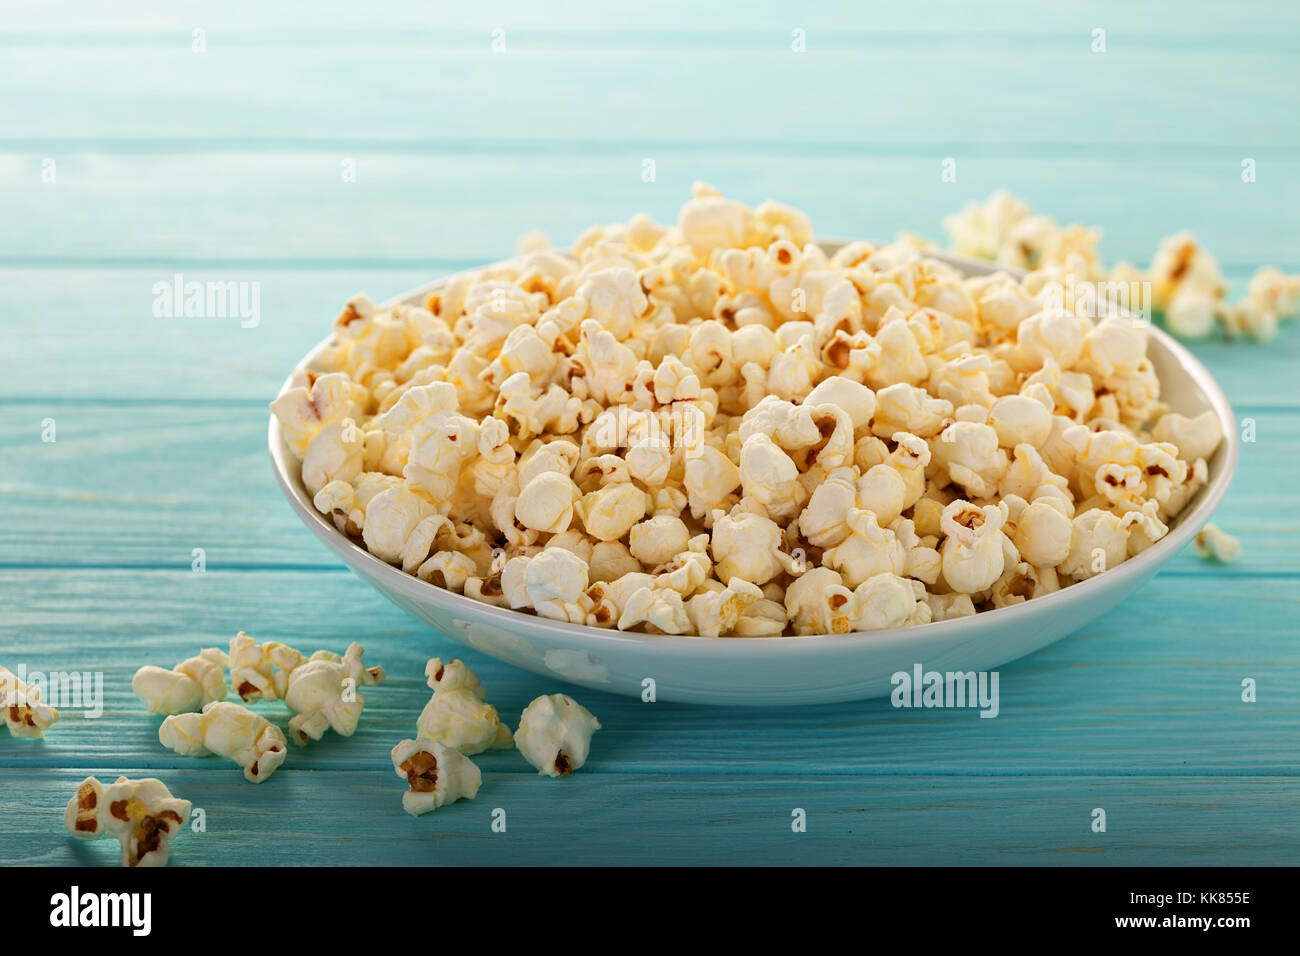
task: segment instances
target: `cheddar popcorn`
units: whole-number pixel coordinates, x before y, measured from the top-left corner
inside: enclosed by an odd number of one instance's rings
[[[515,259],[449,279],[419,306],[377,306],[360,295],[346,304],[330,344],[272,406],[318,511],[374,556],[427,582],[482,602],[575,625],[707,638],[839,634],[944,621],[1031,600],[1100,573],[1157,542],[1208,478],[1208,463],[1223,440],[1216,415],[1182,416],[1163,406],[1143,324],[1115,311],[1092,318],[1054,300],[1051,289],[1066,278],[1107,279],[1093,229],[1059,226],[1003,193],[947,221],[956,251],[1030,270],[1022,281],[1004,272],[970,278],[931,256],[923,242],[850,243],[830,254],[814,242],[806,216],[773,202],[752,209],[699,184],[672,227],[645,218],[586,231],[566,255],[530,238]],[[1194,332],[1225,314],[1219,266],[1189,235],[1167,240],[1146,273],[1170,322]],[[500,744],[501,725],[478,685],[451,663],[429,662],[433,698],[421,719],[421,735],[471,754]],[[295,677],[283,647],[242,638],[231,646],[231,684],[242,698],[283,699]],[[1252,281],[1249,309],[1277,317],[1300,306],[1300,286],[1273,269]]]

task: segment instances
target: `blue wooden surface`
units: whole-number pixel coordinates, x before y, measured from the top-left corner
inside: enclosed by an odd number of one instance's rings
[[[352,291],[383,298],[454,268],[503,256],[532,227],[566,243],[583,227],[645,211],[670,219],[695,178],[752,202],[774,197],[806,207],[822,234],[888,236],[905,228],[938,237],[941,215],[1005,185],[1053,217],[1103,226],[1106,258],[1145,262],[1160,235],[1191,227],[1219,257],[1235,290],[1265,262],[1300,271],[1299,9],[1267,3],[1181,3],[1175,12],[1123,2],[1047,5],[757,4],[738,25],[727,5],[488,4],[216,3],[7,2],[0,10],[0,200],[4,340],[0,384],[0,665],[104,672],[106,707],[97,720],[70,713],[40,742],[0,739],[0,864],[113,862],[112,846],[75,844],[62,833],[60,809],[83,774],[154,773],[207,812],[208,830],[176,841],[174,864],[470,862],[1295,863],[1300,856],[1300,660],[1295,627],[1300,574],[1294,482],[1300,455],[1299,333],[1290,326],[1267,348],[1213,341],[1194,346],[1257,432],[1217,520],[1246,545],[1239,564],[1219,567],[1183,553],[1130,601],[1065,641],[1003,669],[1001,716],[893,710],[886,701],[775,711],[690,707],[579,693],[604,724],[587,767],[566,781],[540,779],[514,753],[484,755],[481,798],[417,820],[405,816],[387,754],[425,702],[424,658],[458,653],[479,670],[505,720],[556,683],[500,665],[422,628],[354,579],[298,524],[274,488],[264,450],[266,400]],[[143,662],[168,664],[243,630],[310,648],[361,641],[391,679],[371,692],[359,733],[298,750],[265,786],[248,786],[230,764],[172,756],[129,691],[130,674]],[[261,323],[153,318],[151,286],[175,275],[262,283]],[[942,158],[958,159],[957,183],[939,181]],[[1258,182],[1240,181],[1241,158],[1257,159]],[[794,807],[808,810],[808,833],[790,832]],[[1090,832],[1092,808],[1108,811],[1107,833]],[[1089,52],[1094,27],[1107,30],[1107,53]],[[1258,681],[1258,703],[1240,702],[1245,677]],[[206,549],[207,572],[191,573],[191,549]],[[507,810],[507,833],[490,832],[495,807]],[[806,30],[807,53],[791,52],[791,30]],[[206,30],[207,53],[191,52],[192,29]],[[357,182],[341,181],[342,160],[357,160]],[[645,157],[656,159],[657,181],[641,182]],[[41,442],[42,421],[53,418],[58,442]],[[489,49],[496,27],[505,29],[505,52]]]

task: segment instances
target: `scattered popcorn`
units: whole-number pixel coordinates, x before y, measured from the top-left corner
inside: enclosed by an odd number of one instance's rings
[[[1031,271],[1022,281],[1004,272],[965,278],[915,239],[882,246],[855,241],[830,254],[814,243],[806,216],[774,202],[749,208],[699,184],[673,227],[638,216],[626,225],[592,228],[564,255],[530,238],[516,259],[448,280],[419,308],[350,301],[335,326],[335,338],[298,385],[272,404],[317,509],[382,561],[474,600],[572,624],[661,634],[733,637],[845,633],[947,620],[1030,600],[1100,573],[1157,542],[1201,487],[1223,436],[1215,413],[1181,416],[1162,405],[1144,325],[1112,310],[1094,315],[1066,304],[1056,292],[1070,280],[1148,281],[1171,329],[1201,335],[1218,323],[1259,336],[1300,306],[1300,279],[1261,269],[1240,307],[1226,306],[1218,263],[1186,233],[1164,241],[1147,271],[1102,265],[1094,229],[1059,226],[1002,192],[946,221],[955,250]],[[421,732],[472,754],[501,743],[503,728],[471,673],[435,659]],[[243,699],[282,700],[297,682],[320,673],[322,701],[347,666],[335,655],[315,667],[290,648],[241,636],[230,646],[231,685]],[[334,721],[313,699],[290,730],[321,732]],[[332,715],[346,729],[351,712]]]
[[[217,648],[206,648],[198,655],[182,661],[169,670],[153,665],[142,666],[132,678],[132,690],[152,714],[169,715],[201,710],[209,702],[226,699],[225,669],[229,661],[227,653]]]
[[[419,815],[432,811],[460,799],[475,799],[482,782],[480,770],[470,759],[456,750],[430,738],[415,740],[402,740],[393,749],[391,755],[396,774],[408,782],[409,790],[402,795],[403,808],[410,814]]]
[[[279,642],[257,643],[254,638],[241,631],[230,641],[228,659],[232,687],[243,701],[258,699],[272,701],[283,699],[288,691],[291,675],[296,668],[310,662],[327,662],[338,663],[343,660],[338,654],[325,650],[319,650],[308,656],[289,646]],[[382,681],[382,669],[373,669],[379,676]]]
[[[425,671],[428,685],[435,692],[464,689],[480,700],[485,699],[486,693],[476,673],[459,659],[453,659],[444,664],[441,658],[435,657],[427,662]]]
[[[496,708],[480,700],[470,689],[461,688],[452,690],[437,690],[426,705],[417,721],[419,739],[432,739],[468,755],[474,755],[490,749],[508,749],[513,746],[510,729],[500,721]]]
[[[1240,556],[1241,546],[1239,540],[1223,531],[1214,524],[1207,524],[1194,538],[1195,550],[1200,557],[1224,563],[1234,563]]]
[[[601,728],[599,721],[573,698],[563,694],[536,697],[522,712],[518,729],[513,736],[515,744],[525,759],[543,774],[553,777],[565,776],[582,767],[587,760],[592,734]]]
[[[173,797],[167,787],[157,778],[130,779],[122,775],[113,783],[106,786],[93,776],[88,776],[79,786],[64,812],[65,827],[70,834],[81,840],[95,839],[107,834],[116,838],[121,846],[121,866],[163,867],[168,860],[170,840],[183,831],[190,818],[191,802]]]
[[[284,699],[285,704],[294,714],[288,727],[296,744],[305,745],[308,739],[319,740],[328,727],[341,736],[351,736],[355,733],[366,699],[357,689],[358,685],[372,686],[383,681],[385,675],[381,667],[366,668],[362,662],[363,647],[353,642],[339,660],[314,658],[290,669]]]
[[[0,666],[0,703],[10,735],[17,738],[38,738],[43,736],[45,730],[60,718],[57,709],[45,706],[40,702],[41,694],[39,686],[29,686],[6,668]]]
[[[243,706],[232,702],[215,701],[206,705],[201,712],[167,716],[159,730],[159,740],[165,746],[183,756],[203,756],[215,754],[228,758],[243,768],[244,776],[250,782],[259,783],[268,778],[286,757],[286,742],[282,731],[268,720]]]
[[[950,251],[1034,272],[1026,285],[1034,285],[1036,276],[1058,280],[1108,281],[1112,286],[1133,289],[1150,282],[1150,308],[1163,313],[1168,331],[1183,339],[1206,338],[1217,326],[1229,337],[1244,336],[1264,342],[1277,333],[1279,321],[1292,318],[1300,311],[1300,276],[1289,276],[1274,267],[1262,267],[1251,277],[1245,297],[1235,303],[1224,302],[1226,286],[1217,260],[1187,231],[1162,239],[1146,271],[1122,262],[1106,270],[1097,252],[1098,232],[1076,225],[1063,228],[1047,217],[1033,215],[1027,204],[999,190],[982,203],[969,203],[958,213],[944,219]],[[1001,328],[1012,328],[1028,319],[1034,304],[1011,289],[987,288],[979,302],[985,322]]]

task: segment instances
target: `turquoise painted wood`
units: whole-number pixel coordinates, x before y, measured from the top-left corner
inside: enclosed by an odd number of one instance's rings
[[[266,401],[353,291],[384,298],[442,273],[509,254],[518,234],[537,227],[564,243],[587,225],[646,211],[668,218],[698,178],[750,202],[775,197],[807,207],[822,234],[887,237],[905,228],[938,238],[941,216],[1004,185],[1056,218],[1103,226],[1106,256],[1144,262],[1161,235],[1192,227],[1219,256],[1235,290],[1263,263],[1300,270],[1300,142],[1299,9],[1264,3],[1181,3],[1176,15],[1127,3],[975,6],[757,3],[739,26],[723,4],[647,2],[635,16],[598,3],[464,5],[230,2],[204,11],[159,1],[26,3],[0,8],[0,42],[8,67],[0,86],[0,324],[0,665],[104,673],[103,716],[71,712],[41,741],[0,740],[0,864],[113,863],[112,846],[77,844],[63,835],[59,812],[82,775],[155,774],[207,812],[207,830],[176,841],[175,865],[325,863],[882,863],[1283,864],[1300,862],[1299,526],[1292,489],[1300,458],[1300,329],[1264,347],[1214,341],[1193,346],[1256,430],[1217,521],[1244,541],[1242,561],[1222,567],[1183,553],[1129,602],[1068,639],[1002,670],[1000,716],[892,709],[886,701],[773,711],[649,704],[588,691],[579,696],[603,721],[589,766],[563,782],[540,778],[513,753],[484,755],[481,798],[417,820],[405,816],[387,754],[428,699],[421,668],[428,655],[464,654],[510,723],[532,696],[562,687],[465,650],[416,624],[340,567],[295,520],[275,490],[264,450]],[[371,691],[359,733],[297,751],[266,785],[248,786],[231,764],[172,756],[130,693],[130,674],[144,662],[168,664],[243,630],[312,648],[361,641],[391,679]],[[151,287],[175,276],[260,282],[260,322],[155,318]],[[943,158],[957,158],[958,182],[939,181]],[[1091,810],[1107,809],[1107,833],[1091,833]],[[792,809],[808,811],[807,833],[790,831]],[[1107,53],[1090,52],[1093,29],[1107,30]],[[1240,701],[1243,679],[1257,681],[1258,702]],[[507,832],[490,831],[494,808],[507,810]],[[1257,160],[1257,182],[1240,181],[1245,157]],[[790,51],[794,29],[806,31],[807,53]],[[205,549],[207,571],[191,571],[193,548]],[[493,29],[505,29],[506,51],[490,52]],[[643,159],[656,160],[656,182],[641,181]],[[207,52],[192,53],[193,29],[204,29]]]

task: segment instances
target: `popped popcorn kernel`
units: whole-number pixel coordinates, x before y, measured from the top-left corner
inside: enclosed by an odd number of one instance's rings
[[[122,775],[106,786],[93,776],[88,776],[79,786],[64,810],[64,825],[69,834],[81,840],[95,839],[107,835],[115,837],[121,846],[121,865],[129,867],[157,867],[165,865],[169,857],[170,841],[185,830],[191,814],[191,802],[173,797],[167,787],[157,778],[130,779]]]
[[[38,685],[29,685],[0,665],[0,704],[9,733],[16,738],[41,738],[45,731],[59,719],[59,711],[41,703],[41,691]]]
[[[573,698],[563,694],[536,697],[525,709],[520,718],[519,727],[514,736],[515,745],[528,762],[538,769],[540,774],[555,777],[565,776],[582,767],[588,759],[592,734],[602,728],[599,721]]]
[[[1240,557],[1241,545],[1238,540],[1211,523],[1206,525],[1193,539],[1196,552],[1200,557],[1222,563],[1233,563]]]
[[[407,781],[409,790],[402,797],[403,808],[411,815],[421,815],[461,799],[474,799],[481,787],[482,779],[480,770],[470,759],[456,750],[430,738],[402,740],[392,749],[391,757],[396,775]]]
[[[200,710],[208,703],[215,700],[224,700],[226,695],[225,669],[229,661],[228,654],[217,648],[208,648],[168,670],[148,664],[138,670],[132,680],[132,691],[152,714],[168,715]]]
[[[237,703],[222,701],[208,703],[200,712],[168,716],[159,728],[159,741],[166,747],[183,756],[204,756],[216,754],[231,760],[242,768],[245,779],[253,783],[262,783],[282,764],[287,754],[285,737],[280,729],[264,717]]]

